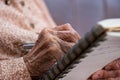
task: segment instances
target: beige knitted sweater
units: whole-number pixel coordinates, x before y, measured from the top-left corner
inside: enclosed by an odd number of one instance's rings
[[[0,80],[31,80],[29,72],[28,72],[24,62],[22,56],[26,54],[26,51],[20,46],[24,43],[27,42],[35,42],[37,38],[37,33],[40,33],[41,30],[46,27],[54,27],[55,25],[54,21],[53,21],[48,12],[43,0],[0,0]]]

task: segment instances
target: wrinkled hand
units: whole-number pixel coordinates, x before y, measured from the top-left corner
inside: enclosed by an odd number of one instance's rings
[[[87,80],[120,80],[120,58],[110,63],[103,68],[103,69],[96,72],[90,77],[91,78]]]
[[[35,45],[32,49],[30,53],[29,53],[25,56],[24,57],[25,62],[29,71],[32,77],[33,76],[40,76],[46,71],[58,60],[69,50],[70,50],[72,46],[76,43],[77,43],[80,38],[79,34],[68,24],[65,25],[56,27],[51,29],[49,28],[44,29],[40,34],[38,40],[37,40]]]

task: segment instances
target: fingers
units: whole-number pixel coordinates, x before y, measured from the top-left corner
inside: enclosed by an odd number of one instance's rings
[[[37,40],[39,42],[43,41],[44,38],[47,38],[48,36],[51,36],[54,31],[52,29],[49,28],[46,28],[41,31],[41,33],[39,34],[38,40]],[[47,37],[46,36],[47,36]]]
[[[39,74],[45,72],[46,69],[47,71],[50,67],[51,66],[63,56],[67,51],[71,49],[71,48],[79,39],[80,38],[78,33],[74,31],[75,30],[71,28],[73,27],[66,25],[62,25],[64,26],[60,26],[52,29],[50,28],[46,28],[43,30],[41,32],[39,36],[37,41],[36,41],[35,45],[32,49],[30,53],[25,56],[24,58],[28,65],[29,64],[30,64],[30,68],[29,70],[36,72],[37,72],[36,74]],[[31,72],[31,74],[35,74],[34,73]],[[38,70],[39,69],[41,70]],[[40,72],[41,71],[43,72]]]
[[[75,43],[77,43],[80,38],[80,35],[72,28],[70,24],[64,24],[66,25],[59,26],[54,28],[55,32],[55,34],[53,34],[59,38],[59,41],[58,41],[60,45],[62,50],[64,53],[68,52],[68,50],[70,50]]]
[[[75,43],[70,43],[60,40],[59,39],[59,44],[61,48],[61,50],[65,53],[66,53],[71,49],[74,44],[75,46]]]
[[[50,46],[48,53],[52,55],[56,60],[57,62],[64,54],[65,53],[61,50],[59,45],[53,44],[51,48]]]
[[[49,28],[44,28],[46,29],[42,30],[39,36],[37,41],[36,41],[35,45],[31,51],[32,52],[28,55],[30,56],[31,54],[31,57],[33,53],[35,57],[40,51],[41,51],[45,49],[49,49],[47,48],[54,46],[52,45],[57,46],[53,48],[57,50],[55,51],[59,51],[59,52],[55,52],[53,53],[58,53],[60,52],[61,54],[68,52],[68,50],[70,50],[72,46],[76,43],[77,43],[80,38],[79,34],[78,33],[74,31],[70,25],[62,25],[64,26],[60,26],[53,29]],[[59,57],[55,54],[58,59],[61,58]],[[62,50],[60,51],[58,50]]]
[[[62,40],[68,42],[72,43],[70,42],[74,43],[77,43],[80,38],[80,36],[70,25],[66,24],[66,25],[56,27],[53,29],[49,28],[45,28],[40,34],[39,37],[38,42],[41,42],[45,35],[47,36],[49,34],[50,37],[51,35],[55,37],[57,37]]]
[[[59,31],[64,31],[73,30],[73,29],[70,24],[66,23],[68,24],[66,24],[59,26],[55,27],[54,30]]]
[[[72,42],[77,43],[80,38],[80,37],[76,32],[70,31],[57,31],[56,33],[57,37],[58,37],[63,40],[68,42]]]
[[[111,78],[120,77],[120,70],[113,70],[115,71],[111,70],[113,71],[100,70],[96,72],[92,75],[91,79],[94,80],[104,79]]]
[[[60,59],[61,57],[64,53],[61,49],[60,44],[58,42],[60,41],[58,37],[53,35],[54,31],[50,29],[47,29],[47,28],[43,30],[40,35],[38,41],[37,40],[35,47],[34,45],[35,49],[34,47],[31,53],[35,54],[34,55],[34,56],[39,55],[38,53],[44,50],[48,50],[49,54],[53,55],[54,57],[55,59],[56,57],[56,60]]]
[[[64,24],[66,25],[59,26],[54,28],[55,32],[56,31],[55,35],[64,41],[70,42],[74,42],[77,43],[80,38],[80,35],[72,28],[70,24]]]
[[[55,39],[53,39],[53,37],[50,32],[49,29],[47,29],[47,28],[43,30],[40,34],[34,46],[31,51],[28,55],[29,56],[35,56],[40,52],[45,49],[47,49],[50,45],[51,47],[50,43],[51,45],[54,41],[55,43]]]
[[[117,59],[105,66],[103,69],[96,72],[90,77],[91,78],[87,80],[120,80],[120,58],[118,59]]]
[[[120,58],[112,62],[107,65],[106,65],[104,69],[107,70],[120,70]]]

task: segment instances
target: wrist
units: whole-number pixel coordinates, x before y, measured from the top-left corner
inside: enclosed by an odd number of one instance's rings
[[[24,59],[26,66],[32,78],[32,76],[40,76],[43,74],[45,73],[43,72],[46,72],[56,61],[56,59],[54,57],[50,56],[44,56],[40,58],[37,60],[38,59],[34,60],[30,60],[33,58],[29,58],[25,56]]]
[[[29,71],[30,75],[32,75],[31,72],[32,71],[33,71],[31,67],[29,66],[31,66],[27,57],[25,56],[23,56],[24,61],[28,71]]]

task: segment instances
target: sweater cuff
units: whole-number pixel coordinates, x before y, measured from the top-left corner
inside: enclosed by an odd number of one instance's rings
[[[23,58],[16,58],[18,59],[13,59],[0,61],[0,80],[31,80],[31,78],[26,66],[24,62]]]

